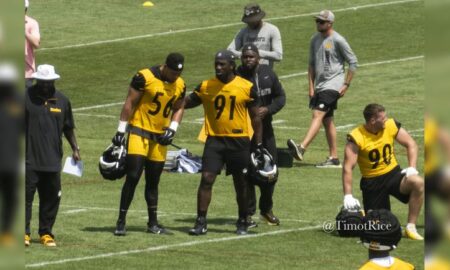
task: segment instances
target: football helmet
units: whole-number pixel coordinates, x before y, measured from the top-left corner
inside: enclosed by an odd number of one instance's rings
[[[276,181],[278,174],[278,170],[277,166],[274,161],[272,156],[267,149],[263,148],[251,153],[250,171],[250,175],[257,180],[262,182],[269,183]]]
[[[126,173],[126,156],[127,152],[124,145],[118,146],[111,144],[106,149],[103,153],[99,160],[99,170],[104,179],[109,180],[116,180],[122,178]]]
[[[362,226],[364,223],[364,216],[365,214],[363,210],[358,207],[353,209],[348,209],[342,206],[339,212],[336,217],[336,226],[335,228],[339,236],[344,237],[360,237],[362,230]]]

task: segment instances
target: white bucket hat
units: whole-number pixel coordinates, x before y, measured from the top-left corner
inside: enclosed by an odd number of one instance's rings
[[[37,68],[37,72],[36,72],[32,74],[32,78],[36,79],[37,80],[51,81],[56,80],[60,78],[60,75],[56,74],[55,71],[54,66],[46,64],[42,64],[44,65],[39,65]]]

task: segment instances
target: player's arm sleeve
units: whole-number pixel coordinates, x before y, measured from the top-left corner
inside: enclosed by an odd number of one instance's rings
[[[233,40],[229,45],[227,49],[228,50],[232,52],[236,57],[240,58],[241,56],[241,49],[243,46],[243,33],[244,29],[243,29],[238,32]]]
[[[193,108],[199,106],[202,102],[201,97],[200,99],[201,84],[197,86],[192,93],[185,97],[185,109]]]
[[[131,81],[130,86],[131,87],[135,90],[140,91],[144,91],[146,83],[146,82],[145,78],[140,72],[133,76],[133,77]]]
[[[344,57],[346,61],[349,65],[349,70],[354,71],[352,72],[356,71],[357,65],[358,65],[358,61],[356,56],[348,43],[344,38],[337,40],[338,47],[340,51]]]
[[[272,95],[273,99],[271,104],[268,106],[269,114],[273,115],[280,111],[285,105],[286,103],[286,95],[283,87],[276,74],[274,72],[272,78],[273,82],[272,91]]]
[[[277,27],[273,27],[271,31],[271,50],[269,51],[263,50],[259,50],[259,55],[260,53],[261,58],[277,61],[281,61],[283,56],[282,41],[280,32],[278,28]]]

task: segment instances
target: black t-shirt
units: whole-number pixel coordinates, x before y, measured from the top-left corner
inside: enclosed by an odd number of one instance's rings
[[[257,69],[255,74],[251,72],[244,69],[243,66],[239,66],[237,70],[237,74],[242,77],[252,82],[256,88],[257,93],[259,98],[260,106],[267,106],[269,111],[265,118],[263,120],[263,125],[265,128],[270,127],[271,129],[272,116],[282,109],[286,103],[286,99],[285,92],[276,74],[269,66],[265,65],[258,65]]]
[[[56,90],[48,97],[42,97],[37,94],[38,90],[36,86],[32,86],[26,93],[26,112],[25,116],[26,122],[26,165],[28,169],[40,171],[57,172],[61,170],[61,160],[63,155],[62,140],[63,131],[74,129],[74,123],[70,101],[63,94]]]

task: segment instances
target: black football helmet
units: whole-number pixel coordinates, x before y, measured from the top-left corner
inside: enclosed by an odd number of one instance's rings
[[[266,149],[262,149],[262,157],[258,158],[256,153],[251,153],[250,171],[250,175],[257,180],[266,183],[270,183],[276,181],[278,174],[278,170],[277,166],[274,161],[272,156]]]
[[[122,178],[126,173],[126,156],[127,152],[124,145],[118,146],[111,144],[103,153],[99,160],[99,170],[101,174],[105,180],[116,180]]]

